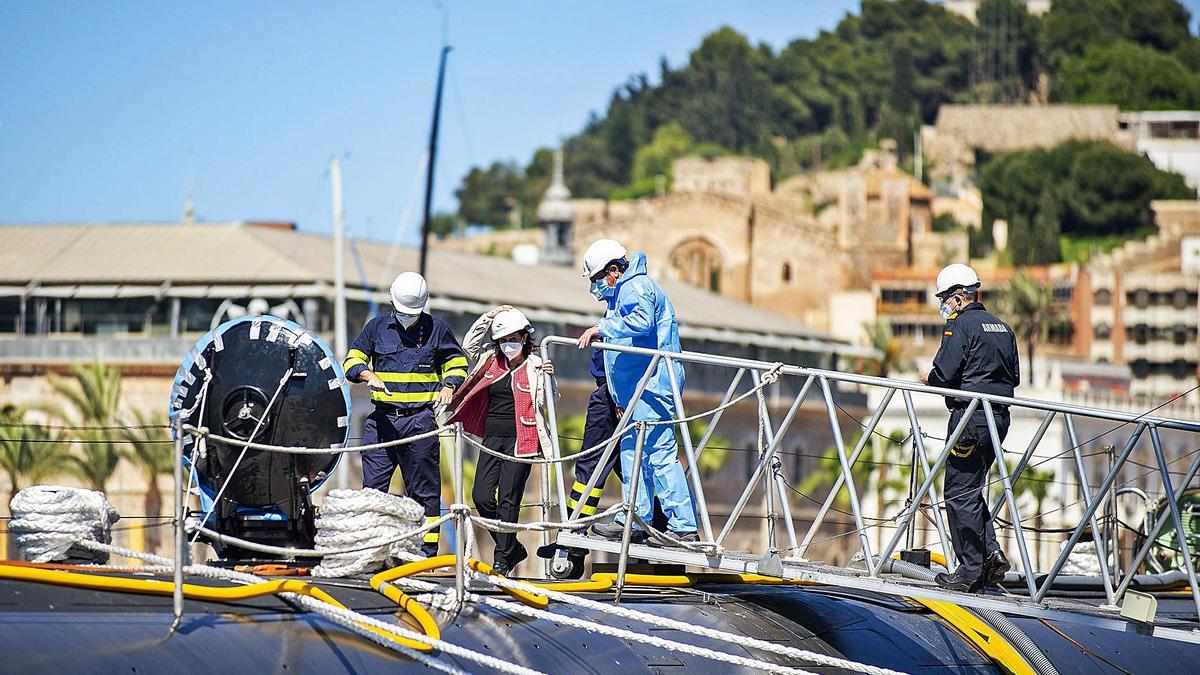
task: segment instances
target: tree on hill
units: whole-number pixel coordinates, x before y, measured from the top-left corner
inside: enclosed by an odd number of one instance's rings
[[[1027,150],[1001,155],[985,165],[980,176],[980,188],[983,195],[985,223],[1000,218],[1009,222],[1009,248],[1015,264],[1057,263],[1061,256],[1055,225],[1062,235],[1077,237],[1099,237],[1111,235],[1132,235],[1153,225],[1153,215],[1148,204],[1155,199],[1189,199],[1196,195],[1180,175],[1159,170],[1145,157],[1132,153],[1105,141],[1069,141],[1053,148]]]
[[[862,151],[887,136],[898,141],[901,162],[908,162],[914,133],[922,123],[933,123],[941,104],[968,102],[1021,102],[1046,93],[1060,102],[1107,103],[1147,109],[1200,105],[1200,42],[1189,30],[1190,14],[1177,0],[1056,0],[1045,17],[1032,17],[1019,0],[981,0],[975,24],[935,3],[918,0],[863,0],[859,14],[845,16],[834,28],[809,39],[797,39],[778,51],[755,44],[729,26],[707,35],[680,68],[661,60],[656,77],[637,75],[615,89],[605,109],[587,120],[580,132],[564,140],[565,172],[573,194],[579,197],[636,197],[652,193],[661,165],[648,175],[645,163],[670,157],[685,136],[698,147],[717,147],[766,160],[777,178],[818,167],[829,168],[857,163]],[[516,208],[529,223],[549,177],[549,150],[539,149],[527,166],[502,162],[470,169],[457,193],[462,222],[505,227]],[[1028,225],[1034,225],[1041,187],[1029,195]]]
[[[1165,53],[1125,40],[1119,40],[1110,44],[1089,45],[1081,56],[1068,57],[1063,62],[1056,86],[1056,95],[1059,99],[1085,104],[1110,103],[1127,110],[1168,109],[1192,109],[1200,104],[1200,79],[1177,59]]]

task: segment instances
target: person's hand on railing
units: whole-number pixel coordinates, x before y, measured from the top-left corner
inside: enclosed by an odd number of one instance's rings
[[[549,361],[544,361],[541,366],[542,373],[553,376],[555,373],[555,371],[553,363]]]
[[[929,372],[921,372],[919,376],[920,383],[924,385],[928,385]]]
[[[584,331],[578,339],[578,349],[584,349],[592,343],[600,339],[599,330],[599,326],[592,326]]]

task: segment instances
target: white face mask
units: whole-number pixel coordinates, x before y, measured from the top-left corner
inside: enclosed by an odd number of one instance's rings
[[[949,305],[947,301],[943,301],[940,306],[939,310],[942,317],[944,321],[948,321],[953,311]]]
[[[397,312],[395,315],[401,326],[405,329],[409,329],[419,320],[420,316],[419,314],[415,315],[404,314]]]
[[[523,343],[509,341],[507,342],[500,343],[500,348],[505,357],[510,360],[516,357],[523,349]]]

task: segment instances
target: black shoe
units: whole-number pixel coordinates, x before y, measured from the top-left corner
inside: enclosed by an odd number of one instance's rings
[[[985,587],[998,586],[1002,584],[1005,578],[1005,574],[1011,569],[1011,565],[1001,550],[996,550],[986,558],[984,568],[983,578]]]
[[[624,524],[614,521],[608,523],[602,522],[594,524],[591,528],[592,534],[608,540],[622,541],[624,534]],[[646,538],[646,532],[634,528],[631,533],[631,543],[641,544]]]
[[[939,587],[948,590],[967,593],[979,593],[982,589],[982,584],[979,583],[979,579],[973,579],[963,576],[956,572],[952,574],[938,573],[935,577],[935,581]]]
[[[659,548],[672,547],[681,547],[678,542],[689,543],[699,543],[699,538],[697,532],[693,531],[681,533],[670,531],[666,534],[675,541],[665,542],[661,541],[655,538],[649,538],[648,545]]]
[[[492,567],[492,572],[496,575],[506,577],[511,574],[512,568],[503,561],[495,561]]]

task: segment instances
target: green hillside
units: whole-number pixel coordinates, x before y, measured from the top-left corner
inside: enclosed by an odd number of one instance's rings
[[[931,123],[942,103],[1040,101],[1114,104],[1126,109],[1200,108],[1200,40],[1189,31],[1190,13],[1175,0],[1056,0],[1048,14],[1035,18],[1016,0],[984,0],[976,24],[922,0],[864,0],[859,15],[846,15],[835,28],[812,39],[796,40],[777,52],[767,45],[754,45],[732,28],[722,28],[706,36],[684,65],[675,69],[662,60],[656,77],[638,76],[615,90],[606,110],[565,141],[566,171],[575,196],[627,199],[654,192],[656,174],[669,175],[670,160],[688,154],[738,153],[761,157],[770,164],[776,179],[814,168],[855,163],[862,150],[884,137],[896,138],[903,161],[911,154],[914,133],[921,123]],[[503,162],[472,168],[457,191],[460,222],[507,227],[512,208],[520,208],[528,223],[551,174],[551,152],[543,147],[524,165]]]

